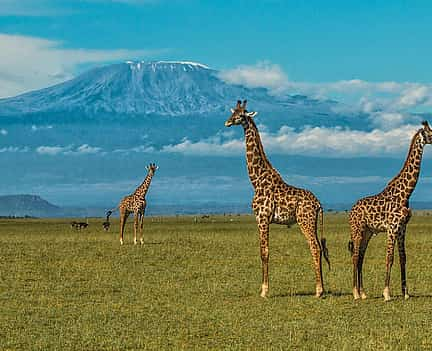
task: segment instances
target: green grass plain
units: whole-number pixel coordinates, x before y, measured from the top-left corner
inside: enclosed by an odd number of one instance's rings
[[[384,282],[385,235],[381,234],[371,240],[365,259],[364,281],[368,299],[364,301],[353,301],[351,293],[351,262],[347,247],[349,236],[346,214],[325,214],[325,226],[332,265],[331,272],[324,265],[325,298],[314,299],[314,278],[308,246],[297,226],[289,228],[272,224],[270,236],[270,296],[267,300],[259,297],[261,269],[256,225],[253,216],[212,216],[194,223],[193,217],[145,218],[145,246],[132,245],[132,220],[128,224],[124,247],[119,245],[116,219],[107,234],[102,228],[103,219],[91,219],[88,230],[78,231],[70,229],[68,220],[48,220],[38,219],[0,220],[0,350],[7,350],[242,350],[432,350],[431,326],[432,296],[431,241],[432,217],[415,214],[407,229],[407,277],[411,299],[404,301],[401,295],[398,257],[396,252],[392,275],[392,292],[395,299],[385,304],[381,295]]]

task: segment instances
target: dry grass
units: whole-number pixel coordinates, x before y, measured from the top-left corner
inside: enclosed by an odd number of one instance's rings
[[[66,220],[0,220],[0,350],[114,350],[167,349],[298,350],[395,350],[432,349],[432,341],[429,334],[432,305],[432,273],[430,268],[432,220],[427,216],[414,216],[408,228],[407,241],[408,269],[408,285],[413,296],[408,302],[401,298],[398,260],[396,256],[392,277],[394,300],[385,304],[381,296],[384,280],[385,238],[382,234],[372,239],[365,259],[364,278],[369,300],[354,302],[351,295],[351,268],[350,257],[346,248],[349,234],[345,215],[326,215],[326,229],[333,271],[324,270],[327,293],[323,299],[314,299],[314,278],[307,244],[296,227],[272,226],[270,254],[270,299],[263,299],[258,296],[261,274],[256,226],[252,217],[212,217],[195,224],[192,217],[164,218],[159,222],[146,218],[145,235],[146,244],[142,247],[132,245],[131,227],[127,227],[126,244],[120,248],[117,235],[118,223],[114,224],[108,233],[102,232],[102,219],[90,221],[89,230],[78,232],[70,229]]]

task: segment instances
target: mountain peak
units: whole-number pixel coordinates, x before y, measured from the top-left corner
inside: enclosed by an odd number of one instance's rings
[[[156,68],[167,69],[173,69],[181,66],[184,70],[191,69],[211,69],[206,65],[201,63],[189,61],[142,61],[144,60],[138,61],[133,61],[129,60],[124,63],[129,65],[131,69],[135,69],[139,70],[145,67],[151,67],[154,71]]]

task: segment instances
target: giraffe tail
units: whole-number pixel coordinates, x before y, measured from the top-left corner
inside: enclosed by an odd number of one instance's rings
[[[354,244],[352,240],[351,239],[348,243],[348,249],[351,254],[352,257],[354,250]]]
[[[326,239],[324,236],[324,228],[323,209],[324,208],[320,207],[319,216],[320,214],[320,225],[321,237],[320,244],[321,242],[321,247],[323,254],[324,258],[326,261],[328,265],[329,270],[331,270],[331,266],[329,257],[329,253],[328,249],[326,245]]]

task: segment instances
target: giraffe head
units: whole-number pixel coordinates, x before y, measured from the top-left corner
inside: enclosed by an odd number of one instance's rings
[[[427,121],[424,121],[422,122],[423,128],[419,130],[420,135],[424,144],[432,144],[432,130]]]
[[[147,166],[146,167],[147,171],[152,174],[154,174],[157,169],[160,168],[154,163],[152,163]]]
[[[239,101],[238,99],[237,104],[235,109],[231,109],[232,114],[225,123],[225,127],[229,127],[233,125],[242,125],[246,127],[248,126],[249,122],[257,113],[258,112],[248,112],[246,109],[247,100],[243,100],[243,106],[240,100]]]

